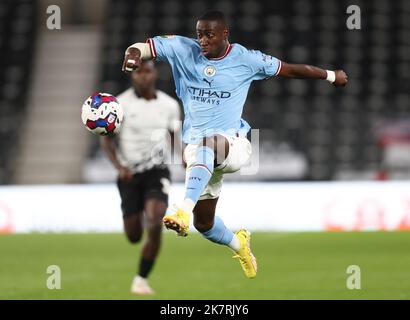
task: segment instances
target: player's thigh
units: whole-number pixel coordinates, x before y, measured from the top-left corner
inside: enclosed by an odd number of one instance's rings
[[[202,143],[200,143],[204,146],[207,146],[214,150],[215,158],[214,163],[215,167],[223,163],[227,157],[229,153],[229,149],[230,145],[228,139],[223,135],[217,134],[212,136],[203,138]]]
[[[144,192],[144,210],[146,217],[147,227],[160,224],[167,208],[170,183],[170,173],[168,168],[157,168],[146,172],[142,181]]]
[[[144,195],[144,202],[151,198],[162,200],[167,203],[168,201],[169,190],[171,183],[170,176],[170,172],[168,168],[158,167],[160,168],[155,168],[144,173],[142,181],[142,187]]]
[[[219,166],[214,169],[224,172],[222,173],[232,173],[237,171],[241,169],[250,159],[252,151],[251,143],[247,138],[243,137],[230,136],[226,136],[230,146],[228,155],[223,163]]]
[[[217,203],[219,198],[209,199],[199,200],[196,205],[193,211],[194,217],[194,225],[197,230],[201,232],[207,231],[213,226],[216,208]]]
[[[142,177],[141,174],[135,174],[130,181],[124,181],[120,179],[117,179],[117,185],[119,193],[121,200],[121,207],[123,215],[127,215],[134,214],[138,212],[142,212],[144,208],[144,197],[143,190],[141,182]]]
[[[140,175],[135,175],[131,181],[127,182],[118,179],[117,184],[121,200],[121,206],[123,217],[124,226],[124,230],[129,240],[134,243],[139,241],[142,235],[142,227],[143,217],[144,201],[139,182]]]

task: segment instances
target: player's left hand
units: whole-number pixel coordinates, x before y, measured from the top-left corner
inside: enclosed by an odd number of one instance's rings
[[[119,179],[124,181],[125,182],[129,182],[131,181],[133,177],[133,173],[129,168],[122,166],[118,169]]]
[[[333,85],[337,87],[340,86],[344,86],[346,85],[348,81],[348,77],[344,71],[342,70],[335,70],[335,75],[336,77],[334,82]]]

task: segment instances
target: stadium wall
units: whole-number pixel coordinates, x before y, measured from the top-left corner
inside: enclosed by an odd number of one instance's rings
[[[246,227],[253,231],[351,231],[374,230],[410,230],[410,182],[320,182],[316,183],[228,183],[224,184],[217,211],[218,215],[222,216],[229,227],[235,229]],[[122,230],[122,224],[119,195],[114,184],[92,185],[6,186],[0,187],[0,233],[51,232],[118,232]],[[173,184],[170,190],[170,202],[182,198],[184,190],[182,184]]]

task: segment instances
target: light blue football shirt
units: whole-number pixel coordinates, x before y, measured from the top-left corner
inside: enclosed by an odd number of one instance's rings
[[[156,60],[168,62],[171,66],[176,88],[176,93],[183,104],[185,117],[183,127],[183,141],[191,145],[199,142],[201,138],[219,133],[234,135],[245,136],[250,128],[249,124],[241,118],[243,109],[251,82],[255,80],[261,80],[278,74],[282,63],[276,58],[256,50],[249,50],[239,44],[231,44],[223,57],[216,59],[208,59],[203,55],[198,40],[180,36],[158,36],[147,40],[150,45],[151,53]]]

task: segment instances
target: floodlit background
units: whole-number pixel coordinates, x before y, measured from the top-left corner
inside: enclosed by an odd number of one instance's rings
[[[243,116],[259,134],[259,140],[252,140],[254,148],[258,148],[259,170],[253,175],[233,174],[226,178],[217,211],[231,228],[247,227],[254,231],[270,231],[255,235],[260,241],[260,253],[282,261],[277,272],[291,271],[303,245],[307,252],[322,252],[323,264],[333,254],[332,241],[338,246],[346,245],[339,264],[322,269],[308,259],[318,256],[306,254],[303,260],[308,264],[300,278],[319,281],[293,283],[275,283],[274,273],[266,282],[281,286],[283,295],[269,295],[271,287],[255,287],[255,292],[269,292],[266,296],[256,294],[252,297],[334,297],[350,297],[343,286],[345,268],[365,255],[369,259],[361,262],[371,270],[374,261],[383,261],[374,272],[374,289],[368,297],[388,298],[398,292],[397,298],[407,298],[409,261],[403,244],[410,244],[408,233],[393,233],[373,239],[370,233],[346,234],[346,239],[327,233],[291,239],[290,250],[295,256],[284,255],[288,234],[280,241],[283,251],[274,248],[277,231],[377,231],[410,229],[410,73],[410,2],[406,0],[334,0],[217,1],[203,0],[0,0],[0,185],[0,233],[19,233],[13,236],[0,236],[0,254],[6,257],[3,267],[12,268],[20,262],[19,250],[30,242],[39,253],[56,240],[54,249],[69,248],[70,241],[58,243],[59,232],[86,232],[83,237],[94,237],[87,232],[121,232],[122,224],[118,193],[115,186],[116,173],[99,146],[98,139],[83,127],[80,117],[81,104],[95,91],[119,94],[129,86],[128,77],[120,71],[125,49],[131,44],[155,35],[174,34],[195,37],[195,18],[211,8],[225,12],[231,28],[230,41],[270,54],[286,62],[312,64],[327,69],[344,69],[350,78],[346,88],[334,88],[325,81],[276,79],[254,82],[249,93]],[[0,279],[0,297],[41,297],[37,282],[26,296],[5,280],[14,278],[7,271]],[[156,63],[159,70],[158,88],[175,97],[175,90],[170,68],[166,63]],[[174,164],[170,202],[183,196],[183,168]],[[349,15],[345,11],[350,4],[361,9],[361,30],[349,30],[346,24]],[[53,5],[61,9],[61,29],[47,30],[47,19],[56,11],[46,11]],[[83,248],[79,245],[60,256],[62,260],[75,257]],[[58,232],[48,240],[30,232]],[[127,245],[119,235],[111,236],[129,254]],[[384,270],[398,267],[395,279],[390,279]],[[44,261],[53,262],[52,256],[37,261],[36,271],[41,269]],[[171,253],[164,248],[163,264]],[[307,292],[321,292],[330,294],[309,296]],[[91,297],[78,295],[73,288],[71,297]],[[177,239],[167,236],[171,247]],[[359,243],[366,243],[362,251],[355,246]],[[333,267],[341,268],[333,278]],[[74,275],[79,265],[71,265]],[[272,271],[278,265],[273,263],[268,266]],[[193,235],[199,246],[205,244]],[[329,279],[319,275],[329,272]],[[333,286],[340,279],[342,287]],[[183,297],[170,293],[167,297]],[[289,273],[289,282],[296,275]],[[94,241],[97,246],[107,242]],[[371,251],[377,245],[381,251]],[[180,289],[190,292],[189,286]]]
[[[268,53],[288,62],[314,64],[328,69],[341,67],[349,74],[349,86],[336,90],[326,82],[279,79],[255,82],[249,94],[244,115],[254,128],[260,129],[260,170],[251,180],[345,180],[408,179],[410,175],[409,119],[410,37],[410,4],[407,0],[387,1],[354,1],[361,9],[361,30],[349,30],[346,25],[348,1],[277,1],[269,2],[247,1],[73,1],[4,1],[0,2],[1,30],[1,88],[0,92],[1,114],[1,162],[0,181],[5,184],[74,183],[111,180],[110,167],[103,159],[94,138],[81,128],[78,111],[84,99],[95,90],[117,94],[128,87],[128,79],[120,70],[125,48],[132,43],[160,34],[177,34],[195,37],[195,18],[210,7],[220,9],[227,15],[231,28],[230,40]],[[62,17],[62,30],[46,30],[47,8],[50,4],[59,5]],[[160,71],[159,88],[175,96],[169,65],[158,64]]]

